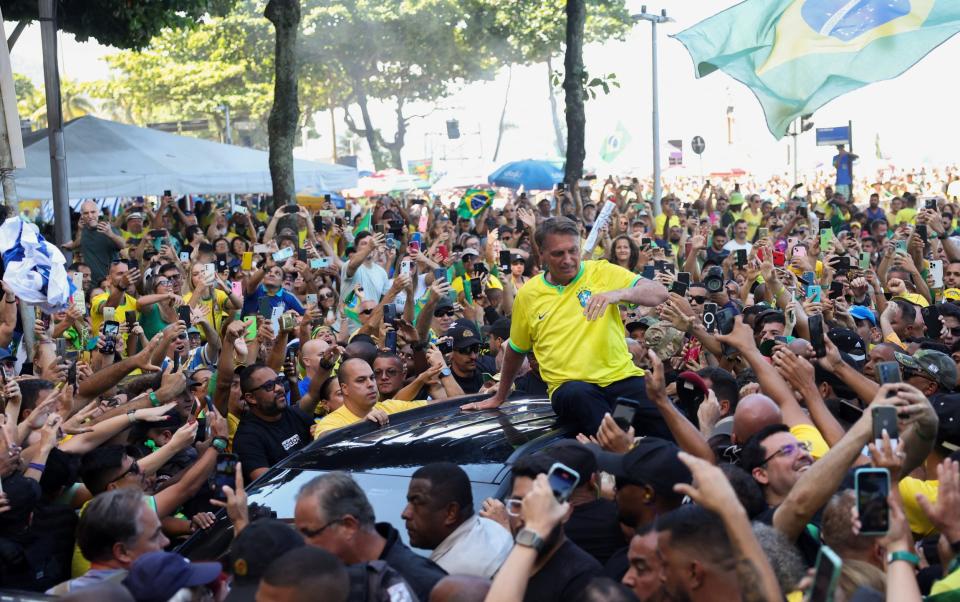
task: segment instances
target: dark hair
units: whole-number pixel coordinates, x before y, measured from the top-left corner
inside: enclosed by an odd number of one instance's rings
[[[607,259],[611,263],[617,264],[617,261],[615,251],[616,245],[619,240],[627,240],[630,250],[627,268],[633,271],[637,268],[637,264],[639,257],[639,248],[636,242],[631,237],[624,235],[619,235],[611,243]]]
[[[338,380],[337,376],[335,375],[329,377],[325,379],[321,386],[320,393],[320,399],[329,399],[332,393],[331,389],[334,382]]]
[[[745,509],[749,518],[753,519],[768,508],[762,489],[752,476],[739,466],[727,462],[718,466],[727,478],[736,493],[739,500]]]
[[[458,465],[450,462],[435,462],[423,466],[413,473],[411,479],[423,479],[430,482],[431,497],[434,509],[445,507],[450,503],[456,503],[459,507],[459,516],[464,520],[473,515],[473,499],[471,486],[469,478],[465,471]]]
[[[77,529],[76,540],[79,548],[84,557],[91,562],[104,561],[112,558],[114,544],[119,542],[130,544],[140,535],[139,519],[146,506],[146,500],[142,491],[132,488],[122,488],[99,494],[85,507],[80,516]]]
[[[538,227],[535,234],[535,241],[538,247],[543,248],[547,236],[555,234],[560,235],[567,235],[580,236],[580,230],[576,222],[566,217],[551,217],[543,221]]]
[[[240,372],[240,385],[242,394],[248,393],[253,389],[252,380],[253,375],[257,370],[264,369],[270,369],[268,365],[258,362],[245,367]]]
[[[29,379],[19,381],[19,386],[21,394],[21,406],[20,411],[22,420],[23,412],[27,410],[35,410],[40,392],[53,389],[55,386],[53,382],[42,379]]]
[[[698,373],[700,377],[709,379],[712,384],[712,389],[716,395],[718,401],[727,400],[730,404],[730,413],[732,414],[736,407],[739,400],[739,387],[736,378],[729,372],[721,368],[703,368]]]
[[[354,239],[353,246],[355,250],[359,247],[359,243],[363,240],[368,237],[373,236],[373,233],[368,230],[363,230],[356,235]]]
[[[720,236],[729,238],[727,231],[723,228],[715,228],[712,236],[715,237]]]
[[[179,274],[179,269],[176,264],[171,262],[161,264],[157,272],[156,273],[161,275],[169,270],[176,270]]]
[[[540,474],[546,474],[549,470],[552,464],[552,460],[543,454],[531,454],[517,459],[512,466],[511,484],[518,477],[525,477],[534,479]]]
[[[773,434],[790,431],[788,426],[781,423],[769,425],[762,428],[750,437],[744,445],[740,455],[740,464],[748,473],[752,473],[753,469],[759,467],[763,464],[768,452],[763,446],[762,441]]]
[[[295,588],[296,592],[292,599],[297,602],[315,600],[318,593],[322,591],[322,599],[334,602],[346,602],[350,593],[350,580],[343,562],[335,555],[319,547],[306,545],[296,548],[285,553],[271,562],[261,578],[263,582],[276,587]]]
[[[656,523],[657,531],[669,533],[671,547],[682,547],[694,553],[698,558],[729,571],[733,569],[736,559],[723,523],[719,516],[698,505],[686,504],[658,517]]]
[[[96,495],[104,491],[109,484],[111,471],[122,467],[124,457],[128,455],[125,446],[117,444],[99,446],[85,454],[82,458],[80,472],[81,480],[90,492]]]
[[[942,317],[952,317],[960,321],[960,306],[954,303],[949,302],[945,302],[937,306]]]

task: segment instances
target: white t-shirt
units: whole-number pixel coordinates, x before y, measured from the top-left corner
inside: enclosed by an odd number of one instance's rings
[[[357,283],[363,288],[363,299],[378,302],[389,287],[389,279],[385,270],[374,262],[369,264],[365,262],[357,268],[352,277],[347,276],[347,262],[342,268],[343,292],[345,294],[352,290]]]
[[[729,251],[731,253],[741,249],[745,250],[749,253],[752,248],[752,244],[749,242],[739,243],[734,239],[730,239],[723,247],[723,249]]]

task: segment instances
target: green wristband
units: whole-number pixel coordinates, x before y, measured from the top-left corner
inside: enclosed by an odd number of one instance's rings
[[[158,407],[162,404],[161,403],[155,392],[151,391],[149,395],[149,398],[151,403],[153,407]]]
[[[889,564],[895,561],[905,561],[911,564],[916,568],[919,564],[920,560],[918,556],[912,552],[900,550],[890,553],[887,557],[887,563]]]

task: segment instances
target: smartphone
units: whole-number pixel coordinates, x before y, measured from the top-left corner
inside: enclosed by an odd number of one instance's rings
[[[323,217],[318,214],[313,216],[312,221],[313,219],[313,224],[315,231],[320,231],[325,229],[325,225],[323,221]]]
[[[131,259],[124,260],[127,265],[129,270],[132,270],[139,269],[139,260],[131,258]]]
[[[805,246],[798,245],[793,248],[793,253],[792,251],[793,256],[798,257],[803,257],[807,256],[807,250]]]
[[[384,344],[391,352],[396,352],[397,346],[397,332],[391,329],[387,331],[387,332],[384,338]]]
[[[471,279],[470,284],[472,297],[475,299],[483,293],[482,286],[482,281],[479,279]]]
[[[822,301],[822,286],[813,284],[805,286],[805,297],[807,301],[814,302],[818,302],[818,303]]]
[[[293,214],[298,213],[298,206],[294,204],[289,204],[284,206],[281,210],[282,213],[287,214]]]
[[[438,349],[441,353],[445,355],[451,353],[453,350],[452,342],[449,337],[443,337],[437,341],[436,345]]]
[[[383,322],[386,324],[392,324],[396,322],[398,318],[398,314],[397,310],[396,305],[391,303],[392,304],[385,304],[383,307]]]
[[[830,229],[832,233],[832,225],[830,221],[831,220],[819,220],[819,229],[821,230]]]
[[[510,271],[511,261],[511,255],[510,251],[506,250],[501,250],[499,253],[499,265],[502,273],[507,273]]]
[[[172,195],[171,190],[168,189],[163,192],[164,197],[172,197]]]
[[[786,255],[782,251],[778,251],[774,250],[772,253],[773,263],[775,267],[783,267],[786,262]]]
[[[115,353],[116,349],[116,340],[119,333],[119,323],[112,320],[110,321],[104,321],[103,330],[104,343],[100,353],[107,355]]]
[[[647,265],[643,267],[642,277],[649,280],[653,280],[655,276],[655,267],[651,265]]]
[[[297,252],[297,256],[299,261],[307,262],[307,250],[305,249],[298,249]]]
[[[857,468],[854,473],[855,496],[859,518],[861,524],[860,533],[864,535],[885,535],[889,529],[889,507],[887,499],[890,492],[890,478],[889,471],[885,468],[865,468]]]
[[[871,261],[871,256],[870,252],[860,252],[859,267],[862,270],[866,270],[870,269]]]
[[[747,257],[747,251],[744,249],[738,249],[735,251],[736,255],[736,263],[737,267],[741,268],[746,265]]]
[[[244,341],[253,341],[256,337],[257,332],[258,328],[258,321],[257,316],[249,316],[250,323],[248,325],[244,333]]]
[[[329,257],[323,257],[319,258],[314,258],[310,260],[310,269],[317,269],[326,268],[330,266],[331,261]]]
[[[929,197],[925,199],[925,209],[936,211],[938,210],[937,203],[937,197]]]
[[[278,263],[286,260],[292,258],[294,254],[294,249],[287,247],[276,252],[272,256],[273,260]]]
[[[830,228],[820,229],[820,247],[821,251],[825,252],[828,248],[830,243],[833,238],[833,230]]]
[[[269,299],[265,297],[259,298],[258,307],[258,315],[269,320],[272,316],[272,307]]]
[[[797,208],[797,215],[804,218],[808,217],[808,214],[807,209],[805,206],[801,206]]]
[[[681,296],[685,296],[689,285],[678,280],[677,280],[672,283],[670,288],[670,292],[675,293]]]
[[[236,465],[240,458],[236,454],[228,453],[219,453],[217,459],[213,479],[211,496],[217,499],[224,500],[225,496],[223,489],[224,486],[235,487],[236,477]]]
[[[203,277],[206,282],[210,282],[214,280],[216,276],[216,265],[212,263],[203,264]]]
[[[66,354],[67,346],[67,341],[62,338],[57,338],[55,341],[55,348],[56,354],[58,358],[64,358]],[[130,314],[128,314],[129,319]]]
[[[882,432],[885,431],[890,439],[893,446],[896,447],[899,438],[898,427],[898,419],[897,408],[893,406],[872,406],[871,412],[874,442],[878,447],[882,442]]]
[[[434,271],[434,276],[435,280],[446,279],[447,275],[447,268],[436,268]]]
[[[730,334],[733,328],[735,320],[735,315],[734,310],[727,308],[720,311],[716,314],[716,328],[719,333],[723,335]]]
[[[149,236],[156,238],[162,238],[166,236],[166,230],[162,229],[154,229],[149,231]]]
[[[824,341],[824,337],[823,318],[821,314],[815,314],[808,317],[808,326],[810,337],[810,341],[815,353],[818,358],[824,357],[826,353]]]
[[[881,385],[892,383],[898,383],[902,381],[902,378],[899,363],[895,361],[890,361],[886,362],[880,362],[876,364],[876,370],[878,381]]]
[[[244,297],[243,290],[243,286],[241,281],[236,280],[231,283],[231,292],[238,297],[242,299]]]
[[[934,289],[943,289],[943,273],[944,273],[942,260],[931,260],[929,263],[929,270],[932,277]]]
[[[833,602],[842,567],[842,563],[838,555],[827,546],[823,544],[819,549],[815,564],[813,582],[805,599],[809,602]]]
[[[641,247],[648,247],[652,246],[653,242],[651,238],[644,237],[642,238],[641,239]]]
[[[638,401],[622,397],[617,398],[612,418],[625,433],[633,423],[637,411],[640,405]]]
[[[411,239],[409,243],[409,248],[412,250],[420,251],[421,245],[422,236],[420,232],[416,232],[412,234]]]
[[[557,462],[552,465],[547,474],[548,481],[558,502],[562,503],[568,500],[579,482],[580,476],[576,471],[561,463]]]
[[[908,253],[908,244],[906,240],[899,240],[895,242],[895,248],[897,252]]]
[[[801,280],[803,280],[807,285],[811,285],[816,283],[816,276],[815,272],[811,271],[805,271],[801,276]]]
[[[769,232],[768,228],[764,227],[760,227],[762,228],[758,228],[758,239],[761,239],[766,238],[769,236]]]
[[[411,270],[411,262],[408,260],[402,260],[400,266],[400,273],[401,275],[405,274],[409,274]]]
[[[253,252],[259,254],[266,254],[270,252],[270,246],[266,244],[256,244],[253,248]]]
[[[440,256],[443,260],[446,260],[449,256],[448,250],[446,246],[444,245],[439,245],[437,249],[437,251]]]
[[[104,321],[112,321],[115,319],[116,309],[115,307],[103,307],[102,312]]]
[[[678,272],[677,275],[677,282],[681,282],[689,286],[690,282],[690,272]]]
[[[704,304],[703,321],[706,331],[711,334],[716,331],[716,321],[718,308],[718,304],[709,302]]]
[[[179,254],[179,258],[182,263],[188,263],[190,260],[190,253],[185,251],[184,251]]]
[[[253,252],[243,252],[241,259],[241,270],[251,270],[253,265]]]
[[[177,308],[178,318],[179,320],[184,322],[188,327],[191,325],[191,313],[189,305],[182,305]]]
[[[831,283],[830,289],[828,293],[828,298],[832,300],[840,298],[843,296],[843,282],[835,281]]]
[[[926,332],[926,337],[935,340],[939,339],[941,335],[942,325],[940,310],[936,305],[932,305],[920,309],[925,326]]]
[[[306,294],[306,302],[307,306],[318,306],[318,298],[317,294],[311,294]]]

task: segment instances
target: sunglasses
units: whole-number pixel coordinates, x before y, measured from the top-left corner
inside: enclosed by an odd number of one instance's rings
[[[950,328],[950,332],[952,336],[956,337],[960,337],[960,327],[953,327],[955,328]]]
[[[322,533],[328,528],[342,521],[344,519],[336,519],[329,522],[325,525],[317,529],[310,529],[301,527],[297,529],[304,537],[309,539],[314,538],[318,536]]]
[[[374,309],[363,309],[365,310],[361,310],[359,313],[364,315],[368,315],[372,314],[373,310]]]
[[[140,475],[141,471],[137,461],[133,461],[128,469],[124,471],[118,476],[110,481],[108,483],[113,483],[122,479],[129,474]]]
[[[155,286],[168,286],[171,284],[169,280],[165,279],[161,280],[156,281]]]
[[[461,354],[466,355],[478,354],[480,350],[480,344],[475,344],[459,349],[455,349],[456,352]]]
[[[689,297],[690,301],[697,304],[703,304],[707,301],[708,297],[706,296],[695,295]]]
[[[455,312],[453,309],[440,309],[435,311],[434,312],[434,317],[450,317],[454,316]]]
[[[333,293],[321,293],[317,295],[318,299],[325,300],[325,299],[329,299],[333,297]]]
[[[762,461],[761,466],[765,465],[778,456],[782,455],[787,457],[791,457],[800,451],[809,452],[811,448],[810,442],[803,441],[796,444],[791,443],[783,446]]]
[[[278,386],[282,387],[284,386],[285,378],[284,376],[279,376],[274,379],[269,380],[254,388],[249,391],[249,393],[253,393],[261,389],[265,389],[267,390],[275,388]]]

